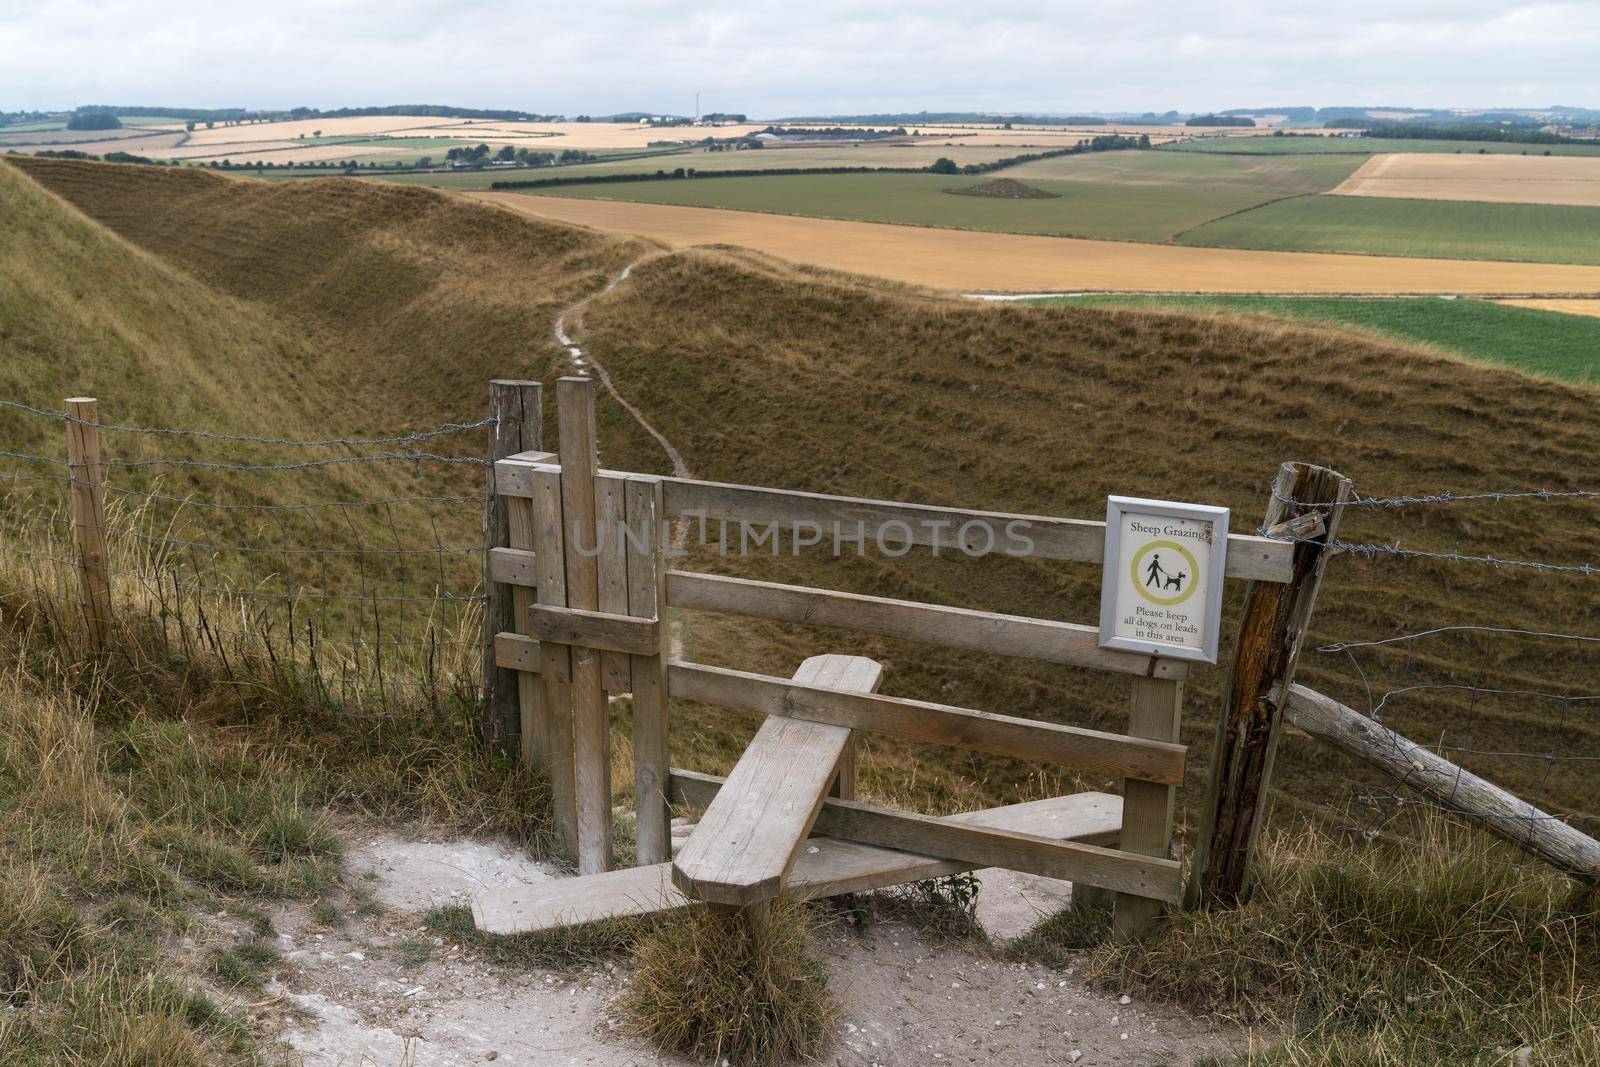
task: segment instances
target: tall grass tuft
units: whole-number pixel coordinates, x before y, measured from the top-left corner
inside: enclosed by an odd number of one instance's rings
[[[816,1058],[829,1042],[839,1010],[829,992],[827,970],[811,942],[812,921],[803,904],[784,900],[741,910],[695,908],[641,941],[629,990],[621,1007],[637,1031],[663,1048],[715,1063],[769,1065]]]

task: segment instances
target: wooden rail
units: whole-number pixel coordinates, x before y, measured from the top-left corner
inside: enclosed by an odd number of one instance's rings
[[[1600,881],[1600,841],[1417,744],[1371,718],[1301,685],[1292,686],[1287,702],[1288,720],[1301,730],[1424,795],[1447,810],[1456,812],[1491,834],[1585,883]]]
[[[1140,778],[1174,786],[1182,780],[1185,746],[903,698],[816,688],[787,679],[673,660],[667,669],[673,696],[771,715],[783,715],[992,754],[1053,763],[1095,772]]]
[[[949,551],[989,552],[1097,564],[1103,562],[1104,520],[1084,520],[931,506],[663,477],[661,481],[668,517],[722,519],[791,527],[804,522],[831,539],[837,523],[840,536],[872,543],[881,534],[886,543],[946,547]],[[1293,545],[1271,538],[1233,534],[1229,538],[1226,577],[1283,583],[1291,578]],[[510,496],[527,495],[533,463],[520,456],[496,463],[497,492]],[[629,477],[624,472],[600,471],[600,477]],[[1030,543],[1022,552],[1022,536]]]

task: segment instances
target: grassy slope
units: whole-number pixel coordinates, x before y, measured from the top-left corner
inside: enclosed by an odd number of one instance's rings
[[[1508,306],[1487,301],[1426,298],[1367,300],[1324,298],[1090,296],[1040,299],[1039,304],[1158,311],[1176,310],[1250,312],[1312,321],[1332,326],[1354,326],[1409,342],[1430,345],[1474,359],[1507,366],[1533,374],[1579,382],[1600,382],[1600,318]]]
[[[1159,241],[1223,215],[1250,208],[1283,193],[1246,187],[1193,185],[1124,185],[1113,182],[1066,182],[1030,180],[1030,184],[1058,194],[1058,198],[1026,201],[949,196],[948,191],[979,183],[982,177],[887,174],[792,176],[564,187],[549,190],[553,195],[590,197],[963,229],[1131,240]]]
[[[1325,251],[1364,254],[1589,264],[1600,264],[1600,244],[1592,237],[1600,227],[1600,208],[1560,205],[1504,204],[1315,195],[1274,203],[1208,223],[1179,237],[1183,244],[1272,250]]]
[[[1159,150],[1173,152],[1219,154],[1319,154],[1413,152],[1474,154],[1482,151],[1493,154],[1566,155],[1600,155],[1600,145],[1540,145],[1489,142],[1375,138],[1331,138],[1318,137],[1263,137],[1197,140],[1177,143]]]

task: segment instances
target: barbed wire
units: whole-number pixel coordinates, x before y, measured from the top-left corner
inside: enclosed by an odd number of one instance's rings
[[[1274,483],[1271,491],[1272,497],[1280,503],[1301,507],[1316,508],[1339,506],[1390,509],[1397,509],[1412,506],[1439,505],[1531,499],[1546,501],[1569,499],[1600,499],[1600,490],[1533,490],[1493,491],[1459,494],[1446,490],[1433,494],[1419,496],[1367,497],[1354,490],[1347,500],[1305,501],[1282,495]]]
[[[1340,552],[1369,559],[1384,557],[1470,563],[1591,576],[1600,575],[1600,565],[1581,563],[1553,563],[1541,561],[1511,559],[1488,555],[1477,555],[1459,552],[1402,548],[1398,542],[1391,544],[1364,543],[1339,540],[1325,541],[1318,537],[1285,533],[1273,533],[1264,526],[1257,529],[1257,535],[1272,540],[1288,543],[1313,543],[1326,546]]]
[[[109,432],[180,437],[292,447],[362,447],[423,441],[495,425],[498,420],[493,416],[470,423],[445,423],[432,430],[369,438],[340,438],[306,439],[278,438],[249,434],[234,434],[201,430],[163,427],[145,427],[111,424],[81,419],[66,412],[44,409],[16,401],[0,400],[0,408],[7,408],[71,423],[94,426],[104,432]]]

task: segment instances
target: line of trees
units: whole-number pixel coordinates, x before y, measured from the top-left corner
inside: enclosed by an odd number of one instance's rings
[[[1515,129],[1489,125],[1437,126],[1419,126],[1406,123],[1381,123],[1368,127],[1364,136],[1375,138],[1395,139],[1458,140],[1462,141],[1540,144],[1595,144],[1590,140],[1573,138],[1534,129]]]

